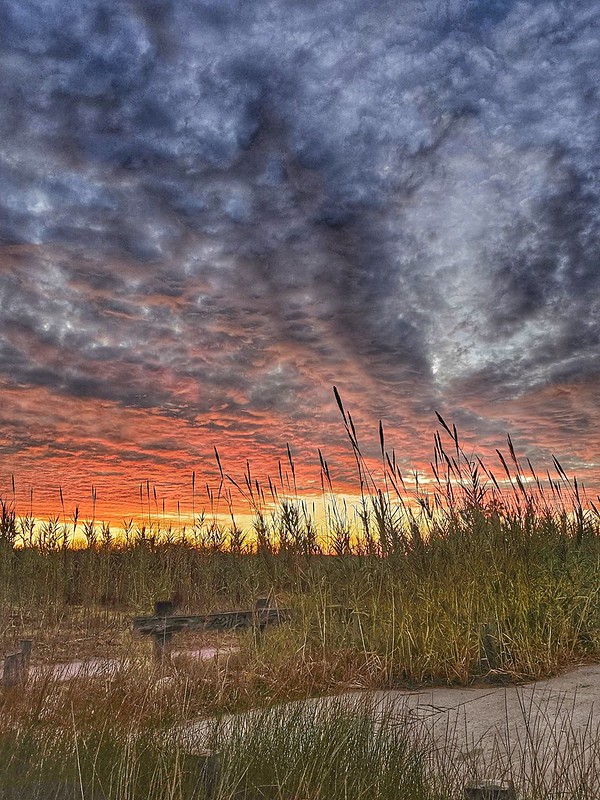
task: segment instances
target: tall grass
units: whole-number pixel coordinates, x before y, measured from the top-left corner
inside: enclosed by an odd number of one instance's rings
[[[142,695],[129,684],[117,684],[109,697],[93,711],[71,690],[60,692],[59,687],[37,687],[39,705],[22,727],[14,726],[15,709],[9,709],[0,722],[0,796],[50,800],[54,798],[102,798],[106,800],[146,800],[171,798],[204,800],[310,798],[361,800],[369,798],[427,800],[449,796],[436,789],[428,771],[423,745],[405,725],[391,724],[368,703],[341,702],[325,707],[300,705],[271,707],[232,723],[215,717],[206,722],[204,735],[192,737],[181,724],[185,719],[189,691],[167,697],[151,689]],[[203,744],[217,754],[215,768],[207,773]],[[57,710],[58,702],[66,703],[66,714]],[[125,727],[123,707],[127,709]]]
[[[0,691],[0,797],[203,798],[206,793],[196,757],[170,734],[192,718],[348,690],[540,678],[578,661],[600,657],[600,519],[596,506],[557,461],[543,479],[519,459],[509,437],[507,455],[499,453],[497,474],[478,458],[466,454],[456,428],[440,417],[429,478],[404,475],[379,426],[379,459],[365,457],[353,421],[336,390],[336,397],[356,467],[358,497],[353,509],[338,498],[327,459],[319,453],[326,516],[319,522],[296,487],[296,466],[289,446],[275,480],[256,481],[247,463],[242,481],[225,474],[216,450],[220,485],[208,489],[210,508],[198,509],[194,474],[192,527],[171,528],[158,513],[158,498],[148,484],[139,486],[144,518],[125,522],[121,537],[95,516],[81,520],[77,510],[68,518],[61,495],[62,514],[36,524],[32,506],[22,515],[11,496],[0,501],[0,648],[8,653],[17,638],[34,638],[34,666],[92,655],[117,657],[126,667],[109,677],[61,684],[42,670],[24,693]],[[400,726],[374,725],[371,712],[351,713],[339,707],[330,717],[270,709],[258,724],[232,734],[215,727],[213,744],[225,760],[216,797],[329,798],[395,797],[434,798],[459,797],[459,774]],[[292,611],[292,621],[258,636],[244,634],[215,641],[225,655],[207,664],[166,663],[164,673],[151,664],[149,643],[131,636],[130,616],[151,610],[155,599],[172,597],[182,612],[199,613],[248,606],[267,594]],[[564,784],[574,797],[583,797],[598,778],[584,757],[590,746],[572,741],[582,776]],[[233,512],[233,491],[242,493],[254,514],[250,530],[240,528]],[[545,797],[540,785],[524,787],[532,798]],[[79,534],[84,546],[73,547],[74,534]],[[222,524],[224,506],[231,522]]]
[[[383,800],[460,800],[466,781],[492,777],[514,781],[520,800],[548,800],[555,797],[586,800],[599,796],[600,784],[598,726],[591,715],[584,730],[574,728],[571,709],[549,697],[538,701],[542,713],[532,714],[531,702],[522,701],[523,727],[498,735],[494,749],[463,751],[457,745],[459,720],[450,723],[441,740],[420,718],[408,714],[401,706],[369,696],[271,705],[246,714],[206,716],[198,723],[198,694],[202,694],[202,674],[182,669],[157,682],[137,661],[108,681],[77,680],[64,684],[43,676],[30,683],[27,694],[4,693],[0,699],[0,798],[26,800],[147,800],[243,800],[303,798],[307,800],[366,800],[373,797]]]
[[[269,638],[274,670],[285,664],[306,681],[305,691],[317,692],[348,683],[376,687],[436,682],[465,684],[476,678],[535,678],[553,673],[564,665],[600,654],[600,604],[597,577],[600,560],[600,519],[595,505],[557,461],[543,480],[529,463],[524,468],[509,436],[506,456],[498,451],[498,476],[479,458],[465,453],[456,428],[439,416],[429,483],[417,476],[409,483],[379,426],[379,464],[364,456],[352,417],[334,391],[356,466],[358,493],[355,509],[349,509],[337,498],[327,459],[319,452],[326,516],[320,525],[297,490],[295,464],[289,445],[276,479],[261,485],[247,463],[241,482],[227,476],[215,449],[221,482],[209,492],[212,506],[206,511],[194,507],[193,527],[176,531],[151,515],[151,486],[140,484],[140,496],[147,499],[148,515],[138,524],[128,521],[119,540],[104,523],[92,519],[80,521],[77,508],[70,518],[64,513],[35,527],[31,508],[21,516],[12,499],[0,501],[0,598],[4,623],[0,630],[0,646],[23,634],[43,640],[47,630],[116,625],[125,628],[127,615],[150,610],[156,598],[173,597],[182,610],[196,613],[252,605],[258,596],[270,595],[293,610],[293,622]],[[251,530],[240,530],[233,512],[232,489],[243,494],[255,514]],[[81,549],[69,546],[79,525],[86,543]],[[217,512],[224,504],[232,522],[222,526]],[[126,643],[124,636],[112,636],[114,649]]]
[[[35,549],[7,551],[1,561],[2,624],[0,643],[7,649],[18,636],[44,638],[49,628],[73,629],[108,626],[114,621],[126,633],[128,615],[150,611],[156,598],[175,596],[182,611],[199,613],[253,605],[257,597],[270,594],[292,610],[292,622],[266,637],[289,658],[313,660],[318,656],[333,681],[345,679],[334,667],[342,658],[360,666],[360,680],[377,687],[432,681],[461,684],[488,673],[520,678],[545,676],[578,659],[598,656],[600,648],[600,591],[597,578],[600,561],[598,539],[589,537],[578,544],[555,529],[533,527],[529,529],[490,521],[473,525],[469,533],[459,529],[446,536],[426,540],[421,547],[400,557],[303,555],[295,552],[247,554],[217,552],[210,555],[180,543],[95,551],[41,552]],[[482,629],[486,627],[496,653],[492,659],[482,656]]]

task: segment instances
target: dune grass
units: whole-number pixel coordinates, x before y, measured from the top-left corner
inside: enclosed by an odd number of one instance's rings
[[[198,775],[198,758],[167,737],[167,732],[191,719],[347,690],[536,679],[600,654],[600,525],[596,507],[558,462],[543,481],[530,466],[524,470],[508,439],[508,456],[499,455],[502,480],[476,458],[464,454],[456,429],[440,418],[429,482],[408,485],[379,428],[380,475],[362,453],[351,417],[336,394],[356,464],[359,492],[353,515],[338,504],[326,459],[319,453],[327,517],[320,527],[295,489],[295,465],[288,447],[286,471],[280,470],[280,491],[269,481],[270,499],[248,471],[241,487],[254,512],[253,530],[219,526],[209,513],[187,530],[162,529],[159,518],[127,524],[125,537],[117,541],[109,527],[89,520],[54,518],[37,527],[31,514],[20,516],[11,499],[0,501],[0,648],[9,653],[18,638],[34,638],[33,666],[88,656],[112,657],[127,666],[106,677],[60,683],[42,670],[24,693],[0,690],[0,759],[7,780],[0,787],[6,798],[15,787],[38,796],[117,798],[201,798],[206,794]],[[339,710],[332,718],[269,717],[256,731],[219,740],[217,749],[227,752],[227,774],[221,773],[220,797],[326,798],[393,797],[438,798],[459,796],[456,776],[440,762],[431,770],[431,753],[402,729],[373,726],[366,717]],[[258,637],[248,633],[213,641],[226,655],[206,664],[176,660],[159,673],[151,662],[149,643],[131,635],[130,616],[150,612],[155,599],[174,597],[181,612],[198,613],[252,606],[257,598],[268,595],[292,610],[292,621]],[[72,547],[70,540],[78,525],[84,533],[85,547]],[[293,753],[302,753],[303,768],[289,766]],[[181,636],[177,646],[190,646],[190,637]],[[228,477],[221,473],[220,494]]]
[[[573,728],[569,708],[549,703],[547,711],[530,720],[531,708],[523,703],[524,731],[514,733],[492,753],[464,753],[455,745],[455,732],[450,726],[442,743],[400,706],[359,694],[320,701],[269,704],[242,715],[213,715],[201,710],[202,670],[181,668],[159,676],[138,660],[106,680],[76,679],[63,683],[42,675],[30,681],[27,692],[4,692],[0,704],[0,798],[26,800],[147,800],[235,800],[289,800],[366,800],[373,797],[383,800],[462,800],[466,781],[491,777],[514,780],[520,800],[548,800],[552,798],[592,800],[600,789],[600,758],[598,728],[592,717],[584,731]],[[204,675],[216,669],[214,664],[204,666]]]
[[[157,542],[107,549],[68,550],[5,549],[0,560],[0,596],[2,600],[0,643],[7,650],[15,638],[32,636],[40,647],[69,634],[98,641],[104,652],[127,648],[129,615],[150,612],[155,599],[175,596],[182,612],[196,613],[252,606],[257,597],[271,595],[293,612],[292,623],[268,634],[265,646],[279,669],[278,658],[293,659],[293,670],[302,673],[306,664],[319,664],[320,685],[306,685],[306,691],[319,691],[349,680],[349,670],[358,684],[377,687],[436,682],[464,684],[489,673],[516,678],[538,678],[580,659],[597,657],[600,651],[600,541],[595,531],[587,531],[581,540],[551,520],[537,517],[526,522],[485,515],[477,509],[462,517],[460,526],[424,540],[417,547],[397,555],[351,554],[336,557],[292,551],[248,553],[203,552],[189,544]]]
[[[269,595],[293,611],[293,622],[268,636],[261,657],[287,677],[277,695],[322,692],[337,686],[352,685],[375,688],[436,682],[461,685],[483,677],[518,679],[544,677],[577,660],[597,657],[600,652],[600,520],[596,507],[556,460],[553,476],[541,480],[529,463],[525,471],[508,439],[508,456],[498,455],[503,481],[477,457],[465,455],[456,429],[440,417],[429,484],[417,481],[409,488],[379,426],[380,463],[378,480],[373,463],[363,456],[352,419],[335,392],[355,460],[359,489],[353,523],[337,502],[327,462],[319,452],[324,497],[330,501],[325,522],[319,526],[296,491],[296,468],[288,446],[286,470],[280,468],[280,491],[268,480],[271,503],[247,466],[242,490],[254,511],[253,531],[240,531],[235,522],[220,528],[213,516],[200,514],[192,529],[161,529],[159,519],[127,524],[125,537],[117,541],[107,526],[91,521],[49,519],[37,529],[30,514],[21,517],[10,500],[0,502],[0,646],[9,650],[15,638],[33,636],[38,654],[51,651],[51,643],[80,638],[88,655],[96,642],[103,653],[119,654],[129,648],[128,616],[151,611],[155,599],[173,597],[182,612],[197,613],[253,606],[257,597]],[[85,532],[85,548],[71,547],[69,537],[79,524]],[[218,495],[227,480],[217,456],[221,477]]]
[[[186,703],[185,694],[175,706],[163,704],[156,694],[149,691],[142,706],[129,706],[127,730],[123,732],[120,709],[113,696],[110,702],[112,717],[105,706],[100,711],[102,724],[93,723],[82,714],[81,702],[71,704],[71,719],[56,721],[48,709],[12,737],[0,735],[0,758],[4,767],[0,783],[0,798],[10,788],[21,798],[102,798],[106,800],[184,798],[308,798],[377,798],[395,800],[399,795],[420,800],[442,797],[427,776],[427,762],[419,744],[403,727],[385,725],[366,703],[354,708],[342,703],[327,709],[300,706],[271,708],[246,719],[243,724],[231,726],[214,719],[208,724],[205,741],[217,755],[211,764],[199,749],[187,745],[172,734]],[[41,706],[46,710],[50,694],[46,690]],[[151,719],[145,710],[148,703],[155,707]],[[125,693],[120,702],[132,701]]]

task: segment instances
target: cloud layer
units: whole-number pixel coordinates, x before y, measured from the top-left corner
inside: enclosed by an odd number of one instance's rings
[[[108,420],[126,411],[165,421],[162,443],[176,424],[188,432],[187,458],[202,455],[211,436],[230,443],[247,433],[248,448],[280,448],[288,435],[303,447],[335,442],[331,383],[339,385],[360,419],[373,426],[379,416],[405,432],[433,422],[433,409],[447,409],[490,442],[508,423],[520,429],[524,444],[559,448],[590,434],[572,412],[580,395],[588,397],[600,372],[600,10],[593,0],[393,0],[198,0],[80,0],[5,0],[0,6],[0,377],[5,390],[6,453],[17,465],[31,447],[23,420],[28,397],[58,396],[65,402],[99,404]],[[553,413],[554,440],[541,421]]]

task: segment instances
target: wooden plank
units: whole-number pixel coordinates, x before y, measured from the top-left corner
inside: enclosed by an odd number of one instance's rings
[[[513,781],[501,782],[485,780],[477,782],[469,783],[465,786],[464,793],[465,800],[516,800],[516,796]]]
[[[289,609],[269,609],[224,612],[202,615],[184,615],[141,617],[133,617],[133,629],[143,635],[163,636],[184,631],[224,631],[247,628],[254,626],[263,627],[288,621],[291,617]]]

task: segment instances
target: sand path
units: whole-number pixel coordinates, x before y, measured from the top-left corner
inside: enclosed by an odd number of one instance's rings
[[[600,798],[600,664],[579,666],[557,677],[524,685],[496,686],[466,688],[434,687],[412,691],[389,690],[370,692],[354,692],[336,696],[303,701],[310,707],[358,706],[366,700],[372,704],[377,718],[386,720],[386,724],[406,726],[424,744],[433,764],[454,773],[459,784],[475,779],[512,780],[523,794],[538,794],[547,798],[571,798],[577,796],[574,790],[583,783],[592,794],[586,794],[586,798]],[[184,736],[187,749],[203,748],[211,721],[202,720],[185,727]],[[226,717],[225,724],[238,727],[255,714],[265,713],[258,711]]]

